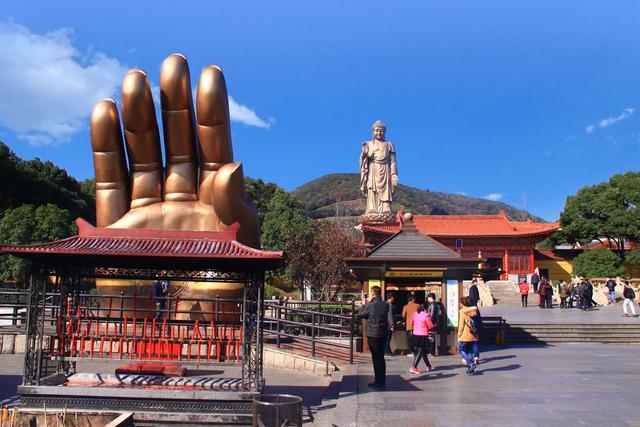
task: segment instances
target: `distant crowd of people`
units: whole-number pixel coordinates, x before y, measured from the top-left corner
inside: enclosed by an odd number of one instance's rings
[[[397,326],[403,326],[406,331],[408,344],[407,356],[413,359],[408,371],[413,374],[420,374],[419,363],[424,362],[426,373],[434,369],[428,355],[436,356],[437,333],[444,325],[444,311],[441,303],[437,301],[434,293],[427,294],[425,304],[416,303],[414,294],[407,295],[407,303],[402,310],[402,323],[398,325],[395,320],[393,307],[395,300],[393,293],[388,293],[386,301],[381,298],[381,287],[372,286],[372,299],[364,303],[357,316],[365,320],[365,333],[374,368],[374,381],[368,385],[373,388],[386,387],[386,367],[385,356],[392,356],[391,346],[392,338]],[[476,368],[480,362],[479,333],[482,326],[482,318],[476,305],[479,298],[474,301],[469,297],[461,297],[458,324],[458,350],[465,362],[468,375],[475,375]]]
[[[551,282],[544,277],[540,277],[536,272],[531,277],[531,289],[525,278],[519,285],[519,289],[521,297],[521,304],[523,308],[528,307],[528,302],[529,294],[532,287],[533,293],[538,295],[538,306],[542,309],[549,309],[553,308],[553,297],[556,292],[560,300],[559,306],[561,309],[574,308],[574,303],[576,308],[586,311],[599,305],[593,298],[594,290],[594,286],[588,279],[582,278],[577,278],[567,283],[565,280],[559,280],[554,288]],[[629,316],[638,317],[635,310],[634,303],[636,296],[635,292],[628,281],[624,281],[623,300],[623,316],[627,317]],[[607,291],[609,303],[617,303],[615,288],[618,283],[612,278],[608,278],[605,284]]]

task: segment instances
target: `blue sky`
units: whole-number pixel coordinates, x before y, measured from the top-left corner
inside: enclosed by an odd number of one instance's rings
[[[341,2],[188,2],[79,2],[22,1],[4,3],[0,23],[0,139],[22,157],[52,160],[80,179],[94,176],[87,125],[91,106],[102,97],[120,98],[120,81],[128,67],[145,68],[153,84],[158,84],[160,63],[169,53],[182,52],[189,58],[194,83],[202,67],[215,62],[224,68],[232,102],[235,159],[244,161],[246,175],[272,181],[290,190],[312,179],[331,172],[356,172],[360,145],[369,136],[372,122],[382,118],[397,149],[400,182],[420,188],[498,199],[522,209],[525,195],[531,212],[548,220],[557,219],[566,197],[585,185],[605,181],[611,174],[640,169],[640,3],[636,1],[467,1]]]

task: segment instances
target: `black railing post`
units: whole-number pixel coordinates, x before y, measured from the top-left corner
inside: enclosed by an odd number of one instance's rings
[[[350,328],[349,351],[349,358],[350,364],[353,364],[354,350],[354,336],[355,332],[354,328],[355,324],[355,301],[353,300],[352,299],[351,304]]]
[[[15,300],[16,302],[14,307],[13,308],[13,312],[12,325],[17,325],[17,321],[18,309],[20,295],[17,292],[15,296],[16,297]]]
[[[121,291],[120,294],[120,316],[119,333],[122,334],[123,332],[123,318],[124,298],[124,291]]]
[[[277,316],[276,325],[276,343],[278,348],[280,348],[280,341],[281,325],[281,321],[280,323],[282,308],[281,310],[282,300],[279,300],[278,303],[277,311],[276,312]]]
[[[311,328],[312,348],[312,356],[315,357],[316,344],[315,335],[315,312],[312,312],[311,317]]]

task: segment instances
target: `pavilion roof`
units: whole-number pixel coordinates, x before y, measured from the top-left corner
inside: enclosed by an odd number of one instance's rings
[[[458,253],[448,248],[442,244],[422,233],[410,222],[405,222],[400,230],[395,234],[374,248],[366,257],[370,259],[444,259],[458,260],[462,257]]]
[[[524,222],[510,221],[502,210],[499,214],[493,215],[413,215],[413,221],[418,230],[423,234],[434,237],[480,237],[509,236],[516,237],[521,236],[548,235],[559,229],[559,222],[545,223],[535,223],[530,221]],[[362,224],[362,231],[391,235],[398,232],[402,225],[400,214],[395,222],[383,224]]]
[[[266,268],[277,268],[282,264],[283,252],[262,251],[239,243],[235,238],[239,225],[234,224],[219,232],[207,231],[161,230],[104,228],[95,227],[82,219],[78,219],[79,234],[68,238],[49,242],[25,245],[0,245],[0,253],[9,254],[22,258],[38,261],[62,262],[66,264],[91,265],[133,264],[137,263],[159,265],[172,264],[176,264],[209,267],[216,265],[260,265]]]

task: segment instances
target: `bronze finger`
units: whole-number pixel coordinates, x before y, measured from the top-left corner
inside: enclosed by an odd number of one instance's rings
[[[174,201],[190,201],[197,200],[197,162],[195,145],[194,112],[189,69],[186,58],[180,54],[172,54],[162,64],[160,81],[162,114],[166,160],[165,194],[163,199]]]
[[[214,211],[223,224],[228,226],[238,222],[240,225],[237,236],[237,240],[247,245],[254,247],[259,247],[260,241],[259,225],[257,211],[254,205],[248,196],[245,191],[242,164],[241,162],[223,165],[214,176],[213,183],[213,194],[216,196],[212,199]]]
[[[128,174],[125,157],[119,115],[115,101],[108,98],[97,103],[93,109],[90,122],[90,136],[93,153],[96,184],[96,223],[98,227],[105,227],[112,224],[122,217],[129,210],[128,187]]]
[[[211,182],[215,173],[222,165],[233,162],[233,152],[231,138],[229,108],[226,84],[222,70],[217,66],[211,65],[204,68],[201,74],[197,90],[196,102],[197,118],[197,126],[200,150],[200,200],[211,204]]]
[[[146,74],[141,70],[131,70],[126,75],[123,81],[122,96],[122,111],[126,144],[130,165],[131,193],[131,208],[137,208],[162,201],[162,178],[163,174],[159,135],[155,112],[155,108]]]

